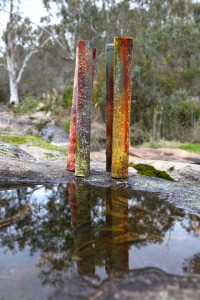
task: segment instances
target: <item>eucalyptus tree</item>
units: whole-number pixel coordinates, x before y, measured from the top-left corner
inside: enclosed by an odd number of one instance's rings
[[[113,41],[114,36],[121,35],[133,35],[135,21],[133,17],[134,10],[131,6],[132,0],[114,1],[116,0],[104,0],[100,1],[96,0],[43,0],[45,7],[52,13],[57,7],[57,15],[59,15],[60,21],[57,27],[57,30],[63,33],[67,36],[69,44],[72,50],[75,50],[77,41],[81,39],[89,39],[94,40],[96,47],[97,45],[99,56],[104,52],[105,44]]]
[[[29,18],[22,18],[21,15],[20,5],[20,1],[10,0],[2,3],[0,7],[0,11],[7,15],[8,20],[2,35],[1,38],[2,41],[0,50],[3,55],[5,59],[5,63],[1,63],[0,67],[2,67],[7,71],[9,80],[10,94],[10,98],[9,103],[17,105],[19,102],[19,85],[25,70],[32,56],[39,51],[44,48],[51,36],[41,27],[33,26]]]
[[[0,47],[1,55],[3,55],[5,63],[1,62],[0,66],[4,68],[8,73],[10,93],[10,98],[9,103],[17,105],[19,102],[19,86],[25,71],[32,57],[37,53],[48,48],[50,49],[56,45],[62,51],[61,55],[66,59],[71,59],[69,48],[67,46],[66,41],[62,40],[62,36],[58,34],[52,24],[48,23],[48,18],[41,18],[40,24],[36,24],[26,17],[24,19],[22,12],[22,1],[18,0],[6,0],[0,4],[0,12],[7,17],[7,22],[4,28],[1,38]]]
[[[200,42],[199,38],[200,34],[200,5],[196,1],[190,0],[135,0],[135,5],[144,11],[145,20],[143,28],[139,25],[134,45],[135,45],[134,67],[133,71],[134,81],[134,101],[133,105],[134,111],[133,117],[135,122],[142,132],[140,142],[149,139],[149,127],[155,134],[150,134],[153,139],[155,135],[159,138],[163,137],[169,139],[180,139],[182,135],[180,129],[183,128],[183,117],[179,118],[178,114],[185,100],[184,94],[187,94],[188,100],[192,97],[198,97],[200,90],[200,57],[199,52]],[[176,95],[176,100],[171,101]],[[136,137],[136,131],[133,135]],[[182,99],[177,95],[181,95]]]

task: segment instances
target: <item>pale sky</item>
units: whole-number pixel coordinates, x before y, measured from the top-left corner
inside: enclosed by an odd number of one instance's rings
[[[31,17],[30,18],[31,20],[36,23],[39,23],[40,18],[43,16],[47,15],[47,12],[42,3],[42,0],[23,0],[22,10],[25,12],[25,16]]]
[[[21,5],[20,6],[22,14],[22,16],[27,17],[29,17],[33,22],[38,23],[41,17],[47,15],[47,12],[44,7],[42,3],[42,0],[23,0]],[[8,13],[1,11],[0,12],[0,24],[1,28],[5,25],[8,19]],[[9,10],[9,8],[6,9]]]

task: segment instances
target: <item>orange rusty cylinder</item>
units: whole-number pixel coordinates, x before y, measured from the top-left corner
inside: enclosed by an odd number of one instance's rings
[[[75,171],[76,153],[76,107],[78,95],[78,46],[76,49],[76,58],[75,67],[74,84],[73,91],[72,108],[71,112],[70,129],[69,140],[68,151],[67,166],[67,170],[70,171]],[[94,78],[96,55],[97,51],[95,47],[93,49],[93,54],[92,73],[92,83],[93,85]]]
[[[133,50],[133,39],[130,37],[125,37],[116,37],[114,40],[114,95],[113,118],[113,125],[112,148],[112,159],[111,176],[114,178],[128,178],[128,164],[129,142],[130,113],[131,109],[131,73]]]
[[[79,41],[78,44],[78,95],[76,105],[76,152],[75,175],[78,176],[85,176],[89,175],[90,169],[90,145],[91,123],[91,108],[92,88],[93,50],[93,41]]]
[[[67,187],[68,189],[69,198],[71,215],[71,222],[73,231],[74,239],[74,244],[75,252],[76,256],[81,258],[77,260],[77,268],[79,275],[86,275],[93,276],[95,273],[95,267],[94,258],[93,243],[90,243],[92,239],[92,223],[91,210],[90,195],[91,193],[89,184],[84,184],[80,182],[77,182],[76,185],[73,183],[68,183]],[[87,247],[83,247],[83,245],[87,245]],[[87,253],[90,253],[89,257]]]
[[[112,135],[113,115],[113,94],[114,88],[113,84],[114,84],[113,76],[114,56],[114,44],[112,43],[108,43],[110,44],[106,44],[106,50],[105,48],[106,54],[106,171],[111,172],[112,158]]]
[[[114,187],[111,188],[106,190],[106,221],[107,237],[109,237],[109,243],[106,243],[106,253],[105,266],[107,274],[111,274],[115,272],[129,272],[129,248],[128,237],[129,233],[128,232],[128,196],[127,191],[121,191],[121,189]]]
[[[76,53],[75,72],[74,79],[73,96],[72,103],[71,116],[70,125],[69,142],[68,149],[67,166],[67,170],[70,171],[75,171],[75,167],[76,147],[76,105],[78,94],[77,88],[78,82],[78,50],[76,47]]]

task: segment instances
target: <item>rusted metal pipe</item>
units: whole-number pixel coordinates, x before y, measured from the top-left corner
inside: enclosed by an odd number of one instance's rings
[[[114,178],[128,178],[128,164],[129,142],[130,119],[131,103],[131,70],[133,51],[133,39],[129,37],[116,37],[114,40],[114,95],[113,118],[113,125],[112,148],[112,161],[111,176]]]

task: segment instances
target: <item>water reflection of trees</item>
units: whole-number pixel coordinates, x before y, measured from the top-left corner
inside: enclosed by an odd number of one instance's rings
[[[61,280],[62,271],[69,268],[73,251],[73,237],[71,229],[70,214],[71,216],[70,209],[66,190],[66,186],[60,185],[52,187],[45,187],[39,202],[33,197],[34,193],[28,193],[23,197],[20,196],[21,203],[19,206],[19,194],[16,190],[11,192],[10,191],[1,193],[0,196],[4,203],[5,212],[3,217],[13,215],[18,210],[25,205],[31,200],[31,215],[19,220],[10,226],[2,229],[0,232],[1,244],[5,249],[9,250],[22,251],[27,245],[30,249],[30,256],[39,251],[40,251],[40,258],[37,265],[41,270],[40,275],[43,284],[49,283],[51,284],[55,284]],[[38,187],[34,187],[32,191],[38,190]]]
[[[189,258],[184,259],[183,266],[183,270],[185,273],[196,274],[200,274],[200,253],[198,253],[193,256]]]
[[[185,230],[190,233],[193,233],[196,237],[200,236],[200,220],[199,216],[192,214],[188,214],[187,217],[182,225]]]
[[[129,211],[129,232],[133,233],[137,232],[136,238],[142,241],[136,246],[140,247],[152,242],[162,243],[166,233],[169,230],[173,230],[175,220],[181,220],[185,214],[183,210],[175,207],[171,204],[166,202],[159,198],[157,194],[149,195],[145,198],[143,194],[138,195],[136,203],[133,204]],[[134,241],[134,234],[133,239]]]
[[[36,265],[40,271],[39,275],[43,284],[56,285],[66,281],[66,276],[70,276],[71,272],[75,270],[75,264],[80,275],[95,276],[95,268],[104,266],[107,274],[120,271],[127,272],[129,267],[128,256],[129,248],[133,245],[140,247],[153,243],[162,243],[167,231],[172,230],[177,220],[186,230],[195,232],[194,218],[193,214],[187,216],[187,222],[183,218],[186,213],[161,199],[155,194],[148,194],[115,188],[107,189],[92,187],[82,183],[75,185],[70,183],[67,190],[66,185],[48,186],[36,186],[32,188],[25,187],[9,191],[0,191],[0,210],[1,218],[11,216],[31,202],[31,213],[7,227],[2,228],[0,232],[1,246],[8,250],[22,251],[27,245],[30,249],[30,256],[39,251],[41,255]],[[200,258],[195,256],[190,263],[194,270]],[[41,189],[40,202],[37,195]],[[200,218],[196,217],[195,222],[199,222]]]

